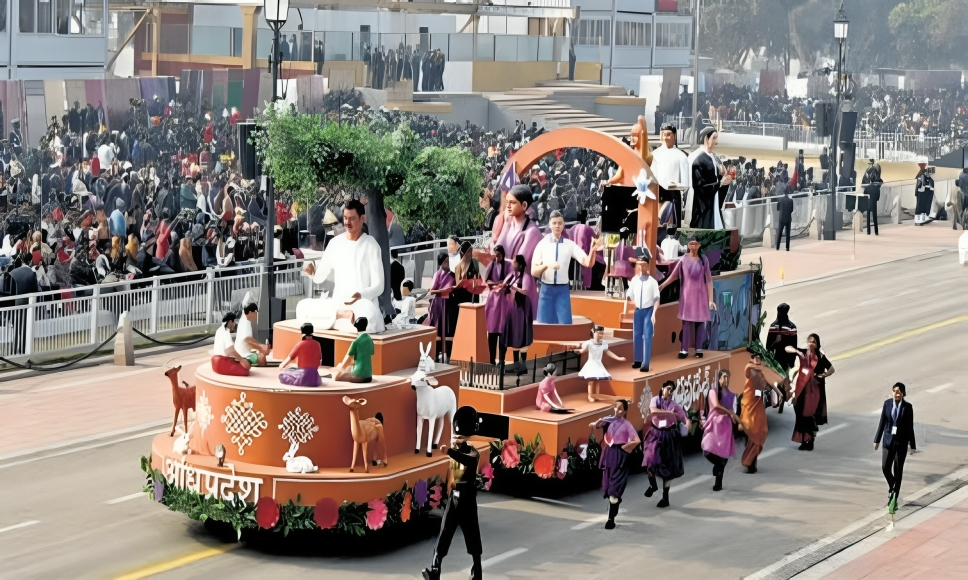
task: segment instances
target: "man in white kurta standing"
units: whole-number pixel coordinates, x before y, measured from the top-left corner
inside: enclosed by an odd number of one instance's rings
[[[371,300],[379,313],[379,298],[383,293],[385,281],[381,250],[377,241],[362,230],[365,219],[365,207],[359,200],[349,200],[343,207],[343,223],[346,231],[330,241],[323,256],[315,263],[307,264],[303,271],[304,275],[311,276],[315,283],[323,283],[332,273],[334,284],[332,299],[348,304],[360,299]]]
[[[683,192],[691,185],[691,165],[686,154],[677,147],[677,128],[673,125],[668,124],[661,127],[660,134],[662,145],[653,151],[653,160],[650,167],[659,185],[659,203],[671,202],[675,210],[675,215],[670,219],[663,220],[662,225],[672,225],[678,228],[681,224],[683,216]]]

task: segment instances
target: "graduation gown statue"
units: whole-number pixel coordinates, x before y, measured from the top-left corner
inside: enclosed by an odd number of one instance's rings
[[[480,580],[482,576],[482,566],[481,562],[482,546],[476,501],[479,452],[467,442],[467,438],[477,433],[480,421],[474,407],[462,406],[455,414],[453,420],[454,439],[451,447],[446,447],[446,452],[450,460],[448,478],[448,487],[450,494],[445,503],[440,532],[436,542],[431,566],[423,570],[422,575],[425,580],[440,580],[442,561],[447,554],[456,529],[461,528],[467,550],[473,559],[470,576],[472,580]]]
[[[700,148],[692,163],[692,177],[693,193],[692,214],[689,227],[705,229],[723,229],[723,224],[721,212],[719,205],[719,195],[721,187],[722,171],[718,161],[713,159],[712,154]]]

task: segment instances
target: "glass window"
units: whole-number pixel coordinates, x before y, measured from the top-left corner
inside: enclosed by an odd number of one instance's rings
[[[26,33],[55,33],[61,35],[102,35],[104,30],[104,0],[20,0],[20,31]]]
[[[6,31],[7,7],[7,0],[0,0],[0,32]]]
[[[651,24],[642,22],[620,21],[616,21],[615,44],[618,46],[651,46]]]
[[[687,23],[657,23],[656,28],[656,40],[655,44],[657,47],[672,48],[691,48],[691,42],[690,25]]]
[[[610,20],[581,20],[579,26],[579,34],[578,45],[590,45],[595,46],[600,45],[609,45],[611,37]]]

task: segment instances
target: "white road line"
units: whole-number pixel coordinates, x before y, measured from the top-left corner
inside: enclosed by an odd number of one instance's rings
[[[876,409],[878,410],[871,411],[870,414],[873,415],[877,415],[881,413],[882,413],[882,409]]]
[[[953,385],[951,384],[953,383],[946,383],[939,386],[931,388],[926,390],[927,393],[936,393],[941,391]]]
[[[28,521],[17,524],[3,528],[0,528],[0,533],[2,533],[22,528],[26,527],[40,523],[39,521],[35,520]]]
[[[875,299],[864,301],[860,303],[857,304],[858,307],[863,306],[874,304],[879,302],[883,299],[881,298],[875,298]]]
[[[536,501],[543,502],[570,507],[581,509],[583,509],[583,505],[572,503],[541,497],[533,496],[529,499]]]
[[[88,442],[99,440],[118,435],[123,435],[135,432],[147,430],[171,423],[171,419],[161,419],[154,422],[123,429],[98,434],[44,446],[15,452],[0,456],[0,462],[19,457],[36,454]]]
[[[601,515],[572,526],[571,530],[582,530],[592,526],[599,523],[605,522],[607,519],[607,515]]]
[[[790,554],[778,561],[746,577],[745,580],[758,580],[767,576],[794,561],[817,551],[845,536],[886,515],[883,507],[860,519],[835,533],[814,542]],[[907,497],[904,501],[912,501],[936,489],[950,480],[961,479],[968,475],[968,469],[963,469],[953,473]]]
[[[835,309],[816,315],[815,318],[820,318],[832,315],[841,311],[839,309]]]
[[[702,475],[696,477],[688,482],[681,485],[672,485],[669,493],[678,491],[689,488],[709,480],[713,479],[713,475]]]
[[[147,495],[143,492],[138,492],[132,494],[121,497],[103,502],[107,505],[113,505],[125,502],[136,499],[140,497],[144,497]]]
[[[894,297],[898,297],[903,296],[914,293],[920,291],[916,288],[912,289],[911,289],[895,294]]]
[[[796,449],[791,446],[789,447],[779,447],[771,449],[762,453],[758,457],[758,459],[763,459],[771,457],[784,451]],[[823,431],[818,432],[818,437],[821,435],[829,434],[838,430],[845,428],[851,424],[848,423],[842,423],[832,427]]]
[[[788,449],[787,447],[777,447],[761,453],[757,459],[763,459],[771,457],[780,453]]]
[[[168,431],[167,427],[166,429],[156,430],[136,434],[118,439],[66,450],[58,452],[4,464],[0,466],[0,470],[16,466],[65,455],[73,453],[102,447],[161,433]]]
[[[481,564],[482,569],[485,569],[492,565],[529,551],[527,548],[516,548],[482,561]],[[468,568],[462,573],[469,574],[470,572],[470,568]]]
[[[817,436],[823,435],[827,435],[834,432],[847,427],[851,424],[848,423],[842,423],[825,430],[819,431]]]

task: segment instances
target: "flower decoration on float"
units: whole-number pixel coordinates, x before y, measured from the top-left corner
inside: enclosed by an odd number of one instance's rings
[[[508,468],[513,468],[517,467],[520,461],[516,440],[509,439],[504,442],[499,455],[501,463]]]
[[[367,503],[369,510],[366,516],[366,523],[368,528],[375,531],[382,528],[387,519],[388,512],[386,504],[383,499],[378,498],[374,498]]]
[[[417,481],[414,487],[414,498],[418,507],[422,508],[427,504],[428,498],[428,484],[427,480],[421,480],[423,479]]]
[[[533,464],[534,472],[539,478],[548,479],[554,475],[556,470],[556,462],[554,457],[546,453],[540,453],[535,458]]]
[[[271,529],[278,523],[280,511],[277,503],[272,497],[262,497],[257,501],[255,512],[256,521],[261,528],[266,529]]]
[[[403,502],[400,513],[400,521],[405,522],[409,521],[411,514],[413,496],[408,490],[404,495]]]
[[[431,488],[432,490],[430,497],[430,507],[435,510],[440,504],[443,498],[443,490],[442,486],[438,483]]]
[[[329,498],[323,498],[316,503],[313,515],[313,520],[320,529],[331,529],[337,525],[339,517],[339,506],[335,499]]]

